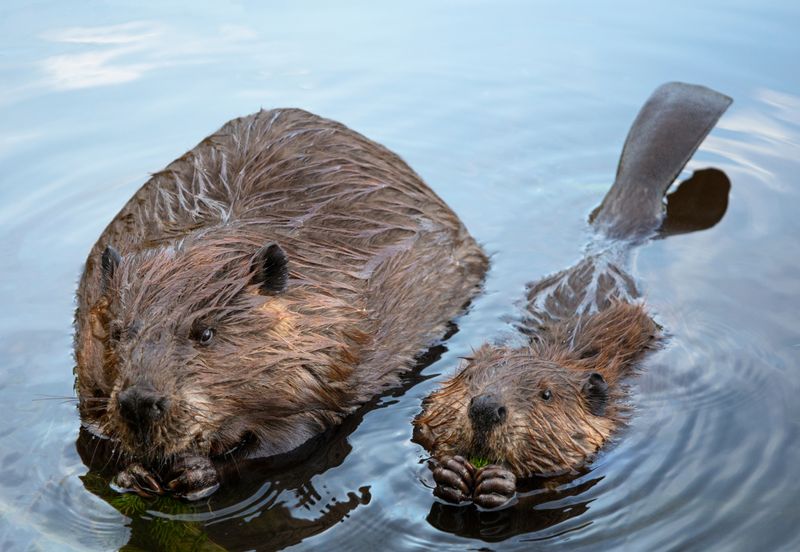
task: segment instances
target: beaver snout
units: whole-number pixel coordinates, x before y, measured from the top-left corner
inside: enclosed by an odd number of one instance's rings
[[[120,416],[134,429],[142,430],[148,428],[155,422],[163,417],[169,405],[169,399],[148,384],[133,384],[121,392],[118,397]]]
[[[497,395],[488,393],[476,396],[471,399],[469,409],[469,415],[476,430],[486,431],[506,420],[507,410],[503,403]]]

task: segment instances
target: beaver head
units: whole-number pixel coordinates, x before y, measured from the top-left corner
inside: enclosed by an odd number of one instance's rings
[[[619,302],[600,313],[553,327],[529,346],[518,348],[484,345],[468,358],[458,373],[423,401],[423,411],[415,420],[415,440],[430,450],[435,457],[460,455],[468,459],[475,458],[506,466],[518,477],[556,474],[576,469],[589,460],[625,419],[624,389],[618,384],[637,356],[653,342],[656,326],[640,306]]]
[[[239,229],[228,232],[208,232],[168,245],[122,255],[108,246],[98,260],[99,298],[90,312],[91,336],[80,336],[77,346],[77,383],[82,419],[96,431],[119,442],[126,453],[152,462],[188,451],[215,456],[231,451],[245,441],[258,441],[259,454],[270,455],[291,450],[326,427],[341,414],[342,405],[352,404],[349,374],[365,337],[343,322],[359,320],[360,311],[323,293],[314,282],[289,281],[290,257],[281,246]]]

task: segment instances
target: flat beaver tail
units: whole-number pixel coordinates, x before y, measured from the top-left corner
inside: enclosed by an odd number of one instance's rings
[[[634,239],[646,237],[659,228],[663,215],[662,199],[667,190],[713,127],[732,102],[732,98],[705,87],[677,82],[671,82],[662,85],[655,90],[638,114],[628,134],[619,163],[615,182],[601,204],[591,215],[590,221],[597,230],[614,239]]]

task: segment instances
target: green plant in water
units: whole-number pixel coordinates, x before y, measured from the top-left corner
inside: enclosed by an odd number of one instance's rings
[[[89,473],[81,478],[86,488],[107,502],[119,512],[130,519],[131,537],[129,543],[121,549],[128,552],[144,550],[209,551],[219,551],[224,549],[210,540],[204,530],[202,523],[164,517],[153,514],[156,512],[171,516],[197,512],[195,508],[189,504],[168,496],[160,496],[149,500],[132,493],[118,494],[109,487],[107,480],[97,474]]]
[[[470,457],[470,462],[476,469],[480,469],[490,464],[491,462],[487,459],[485,458],[473,457],[471,459]]]

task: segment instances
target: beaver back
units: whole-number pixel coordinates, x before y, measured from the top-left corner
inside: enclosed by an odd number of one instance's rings
[[[129,433],[119,395],[137,385],[137,405],[154,389],[172,401],[148,437],[159,443],[153,455],[178,453],[182,448],[223,449],[242,432],[257,430],[269,453],[283,452],[335,423],[361,403],[393,384],[418,354],[444,334],[447,322],[457,315],[477,289],[488,260],[452,211],[397,155],[340,124],[297,109],[265,111],[232,121],[144,183],[106,228],[90,252],[79,286],[76,316],[76,382],[84,423],[136,450],[136,436]],[[274,271],[275,259],[258,257],[272,245],[278,247],[287,277],[285,286],[257,280],[258,273]],[[204,331],[220,330],[212,346],[202,346]]]

